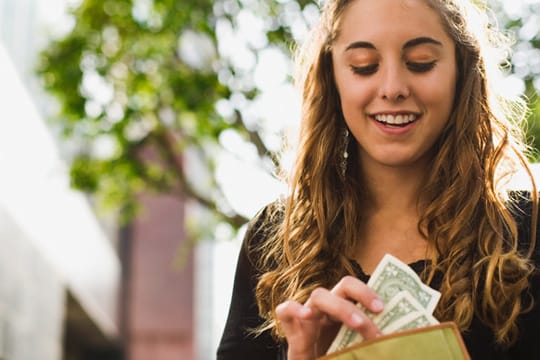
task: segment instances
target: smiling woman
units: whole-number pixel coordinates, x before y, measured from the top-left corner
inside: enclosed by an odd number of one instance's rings
[[[239,257],[229,316],[218,351],[218,359],[254,358],[261,359],[313,359],[325,353],[342,324],[370,340],[387,331],[370,313],[386,312],[392,305],[383,303],[379,293],[367,286],[370,275],[387,253],[410,266],[428,286],[442,294],[433,314],[437,320],[455,322],[473,359],[525,359],[540,358],[535,336],[540,330],[540,287],[537,273],[540,263],[540,250],[536,245],[538,201],[535,185],[524,153],[522,136],[517,125],[526,116],[520,101],[512,103],[498,95],[492,79],[500,59],[492,57],[488,40],[497,35],[471,0],[327,0],[324,5],[321,21],[298,58],[303,70],[298,79],[302,86],[302,122],[296,160],[291,174],[289,196],[264,208],[250,224]],[[507,175],[517,169],[529,175],[532,192],[516,193],[503,186]]]
[[[372,174],[381,170],[372,167],[382,165],[416,164],[410,169],[417,173],[424,172],[432,154],[430,150],[448,121],[454,99],[456,76],[455,46],[451,38],[445,31],[438,17],[426,2],[403,2],[400,7],[386,1],[356,1],[351,4],[343,16],[338,37],[332,46],[333,70],[345,123],[356,140],[363,171]],[[384,24],[384,31],[375,31],[380,28]]]

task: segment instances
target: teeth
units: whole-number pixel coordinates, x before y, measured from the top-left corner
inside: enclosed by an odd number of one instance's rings
[[[377,121],[388,124],[393,125],[399,125],[406,124],[412,122],[416,120],[417,116],[413,114],[408,114],[410,115],[396,115],[398,116],[390,115],[376,115],[375,117]]]

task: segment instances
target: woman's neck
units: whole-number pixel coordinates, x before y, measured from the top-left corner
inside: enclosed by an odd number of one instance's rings
[[[400,168],[394,167],[380,166],[375,169],[364,169],[363,176],[368,196],[368,204],[369,213],[399,213],[415,211],[416,212],[422,196],[422,186],[424,174],[423,169],[417,167],[413,168]]]
[[[420,216],[421,197],[423,176],[424,172],[420,169],[380,167],[375,171],[364,172],[363,176],[369,197],[365,206],[364,221],[360,229],[360,236],[356,253],[354,257],[368,273],[373,269],[385,253],[391,253],[407,263],[426,257],[427,243],[418,230],[418,224]]]

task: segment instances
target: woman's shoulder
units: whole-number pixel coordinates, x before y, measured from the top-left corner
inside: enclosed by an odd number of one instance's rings
[[[273,230],[282,222],[285,209],[285,199],[280,198],[268,204],[261,208],[248,223],[245,238],[249,242],[251,243],[262,236],[263,237]]]
[[[249,221],[242,246],[244,251],[252,264],[257,263],[257,260],[261,258],[261,253],[265,253],[270,244],[269,245],[270,239],[273,239],[275,234],[283,220],[285,209],[285,199],[280,198],[266,205],[258,211],[254,217]]]
[[[518,233],[519,248],[523,253],[527,253],[531,250],[533,259],[536,264],[540,266],[540,221],[538,208],[535,211],[535,202],[533,198],[533,194],[529,191],[514,191],[510,193],[509,208],[516,222]],[[531,237],[533,228],[535,226],[536,234],[534,239]],[[536,193],[536,203],[538,204],[539,195]]]

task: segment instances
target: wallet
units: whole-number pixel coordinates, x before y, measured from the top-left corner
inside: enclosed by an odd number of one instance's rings
[[[406,360],[430,359],[441,360],[471,360],[460,333],[454,322],[445,322],[440,324],[390,334],[381,336],[375,339],[365,341],[333,353],[317,358],[321,360]]]

